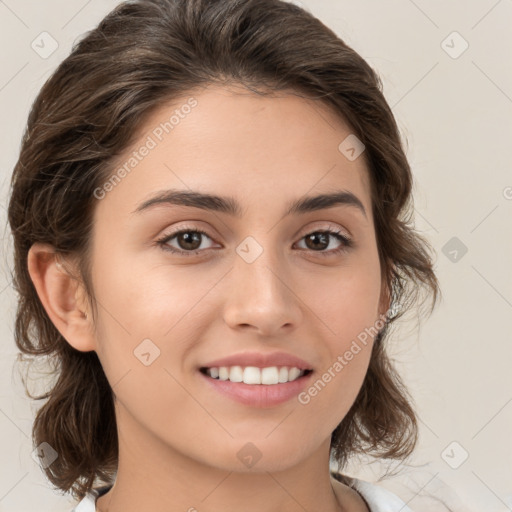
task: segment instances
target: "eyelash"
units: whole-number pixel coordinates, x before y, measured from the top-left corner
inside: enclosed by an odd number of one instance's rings
[[[185,228],[170,234],[165,235],[156,241],[157,245],[161,246],[163,250],[168,251],[174,254],[181,255],[188,257],[193,256],[208,249],[198,249],[191,251],[187,251],[179,250],[168,245],[168,242],[180,234],[185,233],[198,233],[207,237],[213,240],[206,232],[200,229],[192,228]],[[331,235],[341,242],[343,243],[339,248],[328,251],[311,251],[323,257],[335,256],[353,247],[353,241],[340,231],[330,229],[314,230],[300,238],[301,240],[312,234],[318,233]],[[308,249],[300,249],[304,251]]]

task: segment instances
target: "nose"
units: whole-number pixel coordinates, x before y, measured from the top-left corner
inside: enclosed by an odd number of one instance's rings
[[[279,264],[275,258],[271,258],[270,251],[265,251],[253,262],[249,263],[239,256],[235,258],[234,267],[229,274],[228,295],[224,310],[224,319],[227,325],[233,329],[250,329],[265,337],[276,336],[285,328],[287,333],[295,329],[300,324],[302,317],[302,307],[303,303],[294,291],[294,284],[289,271],[285,271],[283,264]]]

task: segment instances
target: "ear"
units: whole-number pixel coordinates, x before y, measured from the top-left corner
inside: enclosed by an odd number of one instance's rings
[[[93,320],[86,299],[86,294],[82,284],[66,269],[67,265],[58,260],[58,256],[53,247],[47,244],[34,243],[28,253],[27,260],[29,273],[40,300],[52,322],[67,342],[77,350],[85,352],[95,350],[96,346],[93,325]]]

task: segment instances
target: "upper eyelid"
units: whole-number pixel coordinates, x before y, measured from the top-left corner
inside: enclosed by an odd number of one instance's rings
[[[297,231],[297,233],[303,233],[307,234],[313,231],[321,231],[324,229],[330,229],[344,232],[347,236],[351,237],[352,236],[350,232],[346,227],[342,227],[332,222],[328,221],[315,221],[318,222],[325,222],[326,224],[319,226],[311,226],[307,228],[303,228]],[[186,230],[193,231],[210,231],[210,228],[206,227],[203,227],[199,224],[196,225],[192,224],[188,225],[186,224],[175,229],[171,229],[168,234],[174,234],[179,233]],[[190,221],[191,223],[196,221]],[[210,236],[207,232],[206,234]]]

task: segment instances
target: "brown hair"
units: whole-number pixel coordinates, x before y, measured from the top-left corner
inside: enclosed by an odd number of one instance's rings
[[[48,317],[27,271],[27,253],[34,242],[50,243],[58,254],[76,258],[80,279],[90,299],[94,318],[95,300],[90,278],[90,245],[91,221],[96,202],[93,191],[108,179],[115,159],[132,143],[144,119],[163,103],[210,84],[242,84],[260,94],[289,89],[324,103],[341,117],[366,147],[364,154],[370,176],[372,204],[381,269],[391,291],[393,303],[401,308],[377,335],[365,381],[350,411],[331,435],[331,455],[342,467],[353,454],[366,453],[379,457],[403,459],[412,453],[417,441],[417,423],[412,401],[387,356],[385,344],[389,326],[420,301],[420,289],[428,290],[434,308],[439,290],[429,253],[431,247],[412,227],[412,177],[393,115],[383,95],[381,80],[371,67],[324,24],[300,7],[278,0],[135,0],[122,3],[80,41],[43,86],[30,111],[18,161],[14,169],[8,217],[14,239],[14,287],[19,296],[15,327],[16,347],[32,361],[45,354],[53,364],[52,373],[56,378],[48,392],[30,398],[47,400],[36,415],[33,427],[34,446],[46,441],[59,455],[44,471],[55,487],[80,499],[99,481],[112,482],[117,466],[118,449],[113,394],[96,353],[77,351],[63,338]]]

